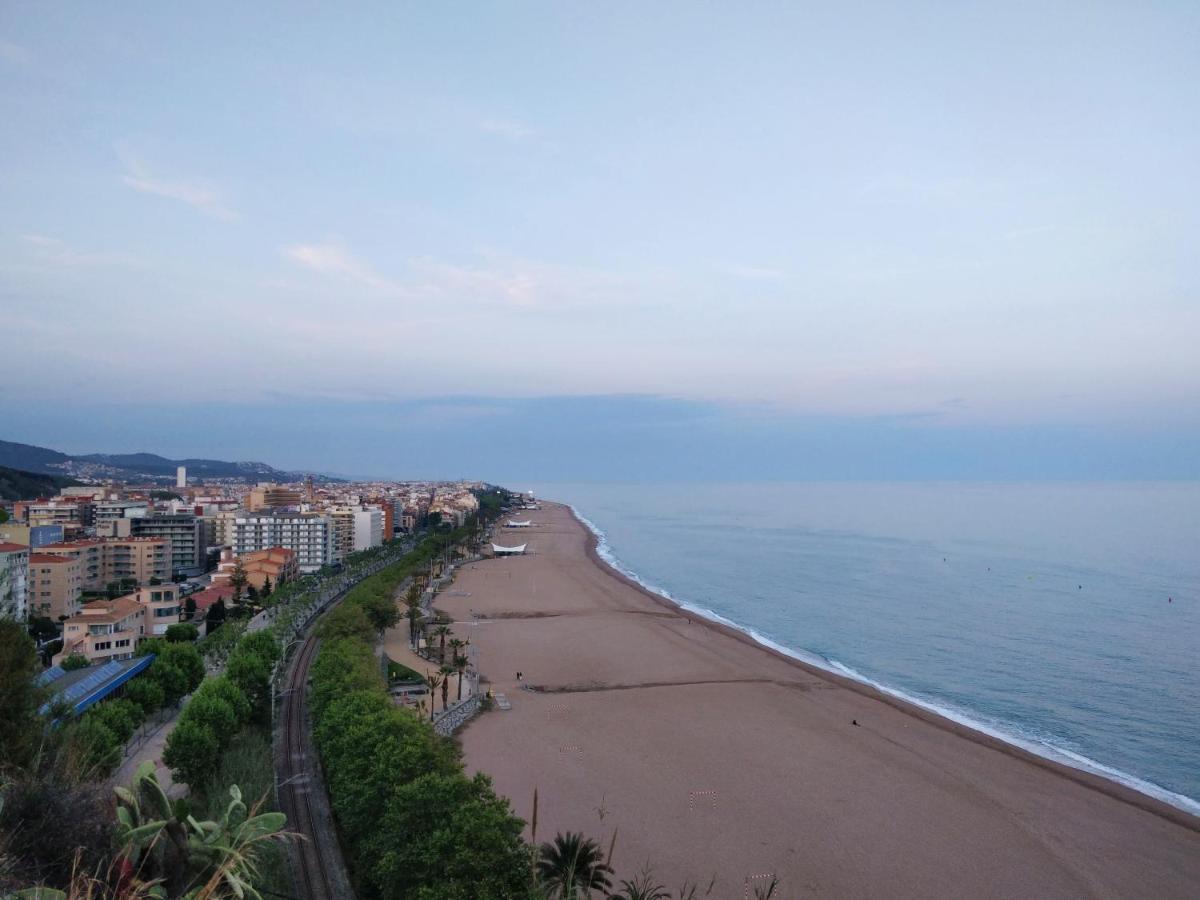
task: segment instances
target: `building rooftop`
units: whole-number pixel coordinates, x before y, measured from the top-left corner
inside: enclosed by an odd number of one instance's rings
[[[70,564],[72,560],[54,554],[36,553],[30,554],[30,564],[58,564],[65,565]]]
[[[111,661],[99,666],[92,666],[70,672],[63,670],[61,666],[54,666],[39,675],[37,681],[40,686],[49,687],[55,694],[57,699],[70,704],[74,713],[79,714],[95,703],[103,699],[129,680],[149,667],[155,657],[151,652],[143,657],[119,661]],[[51,708],[48,702],[39,710],[44,714]]]
[[[0,552],[4,552],[6,553],[23,551],[30,549],[28,545],[20,544],[16,543],[0,542]]]

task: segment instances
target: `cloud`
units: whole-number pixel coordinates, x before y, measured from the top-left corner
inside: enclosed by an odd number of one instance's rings
[[[195,180],[167,180],[150,173],[142,161],[118,147],[118,154],[127,171],[121,178],[125,184],[137,191],[182,202],[211,217],[227,221],[239,219],[238,213],[227,206],[218,189],[209,183]]]
[[[32,61],[32,55],[30,51],[23,47],[0,38],[0,60],[16,65],[25,65]]]
[[[321,242],[283,247],[282,254],[291,262],[324,276],[354,283],[375,292],[411,299],[453,302],[456,313],[468,308],[502,307],[509,309],[557,309],[613,304],[624,296],[622,279],[607,274],[525,259],[487,255],[481,264],[462,264],[426,257],[411,258],[405,261],[406,272],[402,278],[384,276],[369,262],[352,252],[335,238]]]
[[[26,234],[21,238],[31,246],[39,259],[62,266],[72,267],[83,266],[128,266],[132,267],[145,265],[144,260],[130,254],[119,253],[85,252],[76,250],[60,239],[38,234]]]
[[[479,123],[479,129],[485,133],[516,141],[523,140],[533,135],[533,130],[516,120],[499,118],[488,118]]]
[[[295,245],[284,249],[284,256],[295,263],[326,276],[339,277],[373,289],[400,292],[401,286],[378,274],[368,263],[355,256],[337,242],[332,240],[324,243]]]

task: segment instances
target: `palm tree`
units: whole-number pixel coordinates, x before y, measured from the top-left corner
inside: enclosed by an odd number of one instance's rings
[[[458,693],[457,700],[462,701],[462,684],[465,673],[468,666],[468,659],[464,656],[455,654],[453,662],[453,669],[458,673]]]
[[[556,836],[553,842],[541,844],[537,868],[539,880],[548,893],[549,897],[559,900],[573,900],[589,897],[593,890],[607,891],[611,886],[610,875],[613,871],[604,861],[601,849],[594,841],[578,833],[569,832]]]
[[[655,880],[648,862],[638,875],[631,880],[622,880],[618,891],[610,896],[609,900],[671,900],[671,894],[664,886]]]
[[[449,677],[454,674],[454,669],[447,665],[443,664],[438,671],[441,676],[441,685],[443,705],[443,712],[448,708],[448,699]]]
[[[419,605],[409,605],[405,614],[408,619],[410,627],[410,646],[415,647],[418,627],[417,623],[422,614]]]
[[[443,675],[427,673],[425,680],[429,686],[430,690],[430,705],[431,721],[433,721],[436,707],[435,702],[435,692],[439,686],[443,686],[443,698],[445,695],[445,679]]]
[[[439,652],[439,660],[445,662],[445,648],[447,636],[452,633],[451,629],[446,625],[440,623],[433,631],[434,636],[438,637],[440,641]]]

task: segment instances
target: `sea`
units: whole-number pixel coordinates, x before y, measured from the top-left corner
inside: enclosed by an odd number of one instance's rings
[[[702,615],[733,625],[767,646],[868,684],[1049,758],[1113,779],[1193,813],[1200,814],[1200,483],[1014,483],[813,483],[577,484],[530,485],[537,496],[569,503],[599,537],[602,556],[645,586]]]

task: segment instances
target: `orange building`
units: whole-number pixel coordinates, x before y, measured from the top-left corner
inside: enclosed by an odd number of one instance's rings
[[[96,601],[84,605],[80,613],[64,621],[63,650],[53,658],[56,664],[72,654],[81,655],[94,662],[127,659],[133,657],[139,642],[145,638],[163,636],[170,625],[180,622],[180,603],[175,585],[144,587],[135,593],[114,600]]]

